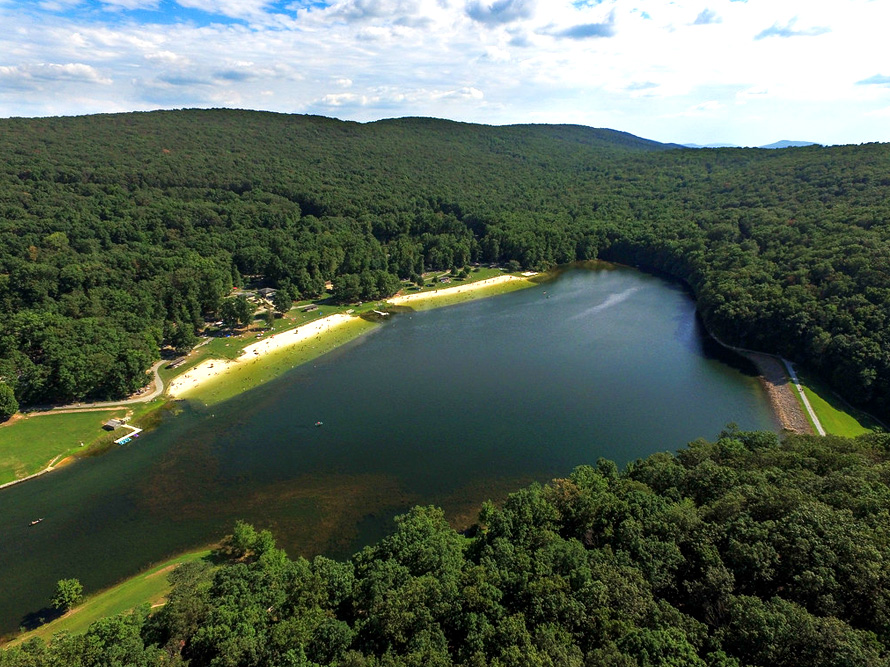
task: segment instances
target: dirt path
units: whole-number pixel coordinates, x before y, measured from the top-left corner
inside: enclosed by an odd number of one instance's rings
[[[51,414],[97,411],[102,411],[150,401],[161,395],[165,387],[159,373],[160,367],[167,362],[162,360],[157,362],[149,369],[154,377],[147,387],[150,391],[143,395],[137,395],[131,398],[114,401],[75,403],[56,406],[33,406],[26,409],[22,414],[27,417],[43,416]]]
[[[155,363],[150,369],[154,376],[154,378],[148,386],[154,388],[145,395],[138,395],[132,398],[117,401],[113,401],[71,404],[62,406],[54,407],[53,411],[67,411],[87,408],[92,409],[124,406],[139,403],[144,403],[152,400],[163,393],[164,389],[164,384],[159,373],[160,368],[166,361],[162,360]]]

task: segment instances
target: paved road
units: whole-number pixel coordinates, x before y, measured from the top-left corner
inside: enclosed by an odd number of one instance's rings
[[[76,403],[44,408],[38,407],[27,411],[28,416],[38,416],[62,412],[82,412],[92,410],[102,410],[117,407],[124,407],[135,404],[148,402],[160,396],[164,390],[164,384],[158,371],[162,365],[169,362],[162,360],[155,363],[150,369],[154,376],[154,389],[147,394],[128,399],[113,401]]]
[[[824,436],[826,433],[805,394],[791,363],[786,359],[782,358],[789,375],[802,401],[804,406],[807,411],[818,434]]]

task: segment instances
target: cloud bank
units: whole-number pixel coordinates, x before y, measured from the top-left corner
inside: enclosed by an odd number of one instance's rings
[[[890,140],[886,118],[890,103],[890,76],[875,73],[875,63],[886,62],[884,27],[890,20],[890,2],[847,0],[843,10],[801,0],[549,0],[291,0],[0,0],[0,116],[32,116],[191,107],[228,106],[296,113],[321,113],[362,122],[397,115],[423,115],[486,123],[565,122],[613,128],[664,141],[758,145],[786,137],[828,143]]]

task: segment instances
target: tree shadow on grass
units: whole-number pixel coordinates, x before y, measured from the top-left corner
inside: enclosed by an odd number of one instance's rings
[[[55,620],[63,615],[64,611],[53,607],[45,607],[41,609],[27,614],[20,621],[20,627],[27,631],[33,630],[45,624]]]

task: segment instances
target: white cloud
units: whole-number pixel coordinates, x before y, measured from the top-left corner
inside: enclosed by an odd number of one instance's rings
[[[394,22],[410,23],[419,18],[420,4],[417,0],[349,0],[333,6],[331,15],[349,21],[358,21],[378,19],[389,19]]]
[[[84,0],[41,0],[36,4],[42,9],[52,12],[60,12],[67,11],[83,4]]]
[[[42,3],[0,0],[0,115],[60,113],[69,98],[72,112],[234,104],[280,111],[313,111],[358,120],[405,115],[429,115],[481,122],[571,122],[612,127],[667,141],[770,143],[803,116],[819,131],[800,138],[819,141],[890,139],[890,126],[879,122],[876,110],[890,106],[884,28],[890,21],[890,2],[846,0],[842,12],[836,5],[790,0],[639,0],[631,5],[614,0],[584,2],[516,0],[331,0],[327,3],[254,0],[99,0],[108,11],[90,10],[79,0],[46,0]],[[158,22],[137,23],[134,8],[151,10]],[[70,94],[79,85],[88,93]]]
[[[877,74],[862,80],[855,82],[859,85],[890,85],[890,76],[879,74]]]
[[[765,96],[768,96],[770,93],[769,89],[762,87],[753,87],[737,92],[736,95],[736,99],[741,102],[753,99],[761,99]]]
[[[435,96],[439,99],[458,100],[480,100],[484,99],[484,95],[482,91],[473,87],[463,87],[463,88],[446,92]]]
[[[890,118],[890,106],[866,112],[867,116],[881,119]]]
[[[175,0],[180,6],[191,9],[197,9],[206,13],[236,19],[248,19],[262,16],[270,4],[270,0]]]
[[[154,10],[158,9],[160,5],[160,0],[101,0],[104,7],[111,10]]]
[[[112,79],[104,76],[92,66],[81,63],[69,63],[65,64],[49,63],[42,63],[24,66],[0,66],[0,81],[7,86],[21,88],[42,87],[43,83],[62,82],[77,82],[104,85],[112,85]]]
[[[147,60],[156,62],[164,65],[185,66],[189,64],[190,60],[186,57],[180,55],[168,50],[158,50],[160,51],[149,52],[145,53],[143,57]]]
[[[724,104],[718,101],[710,100],[696,105],[687,111],[691,114],[707,113],[711,113],[719,111],[725,108]]]
[[[802,28],[796,28],[797,18],[796,16],[783,25],[775,23],[770,27],[762,31],[755,36],[755,40],[763,39],[769,37],[780,37],[784,38],[802,36],[816,36],[830,32],[830,28],[823,26],[814,26]]]
[[[472,0],[466,4],[466,12],[469,17],[478,22],[488,24],[504,24],[530,18],[534,14],[535,8],[535,0]]]
[[[340,107],[346,105],[354,106],[355,105],[364,106],[368,103],[369,98],[364,96],[348,93],[327,94],[315,102],[316,105],[331,107]]]
[[[480,58],[486,60],[496,63],[509,63],[512,59],[512,53],[506,48],[495,45],[492,45],[485,47],[484,51]]]
[[[713,10],[709,8],[704,8],[698,15],[693,23],[695,25],[707,25],[722,22],[722,18]]]

